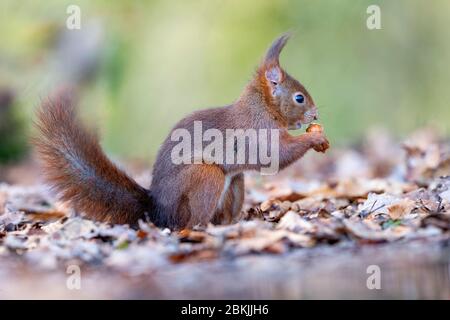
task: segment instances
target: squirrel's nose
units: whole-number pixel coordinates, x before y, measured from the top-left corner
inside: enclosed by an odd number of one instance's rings
[[[311,113],[313,117],[313,120],[318,120],[318,110],[316,106],[314,105],[311,110]]]

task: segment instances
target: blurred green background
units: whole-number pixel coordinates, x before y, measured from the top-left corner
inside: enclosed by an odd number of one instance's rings
[[[0,157],[9,158],[22,153],[23,149],[11,146],[11,142],[21,144],[30,133],[33,111],[40,100],[62,83],[72,80],[81,86],[80,108],[83,116],[101,131],[103,145],[110,154],[123,158],[151,162],[168,131],[180,118],[197,109],[228,104],[237,98],[272,40],[286,30],[295,33],[283,53],[280,61],[287,71],[306,86],[319,106],[320,120],[334,145],[357,141],[371,126],[383,126],[402,136],[419,127],[432,124],[448,136],[450,117],[450,1],[438,0],[355,1],[351,0],[282,1],[203,0],[183,1],[71,1],[59,0],[34,1],[1,0],[0,8],[0,92],[13,99],[7,101],[11,120],[5,120],[7,112],[0,114],[6,124],[0,131]],[[382,30],[367,30],[367,7],[374,3],[381,7]],[[71,3],[81,7],[81,30],[66,30],[67,8]]]

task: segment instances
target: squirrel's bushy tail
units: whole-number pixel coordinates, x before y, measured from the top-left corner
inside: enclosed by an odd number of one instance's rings
[[[66,201],[76,210],[84,213],[90,218],[106,222],[135,225],[139,219],[145,219],[146,212],[150,214],[152,201],[148,191],[139,185],[125,173],[116,167],[106,156],[100,146],[96,135],[82,126],[77,117],[70,91],[60,91],[59,93],[45,100],[37,111],[37,118],[36,125],[38,132],[33,142],[42,163],[43,172],[47,181],[57,192],[61,200]]]

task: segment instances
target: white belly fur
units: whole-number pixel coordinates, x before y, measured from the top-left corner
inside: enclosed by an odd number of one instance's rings
[[[234,176],[234,174],[229,174],[225,176],[224,187],[220,196],[218,206],[219,208],[223,206],[223,203],[225,199],[225,196],[230,186],[232,180]]]

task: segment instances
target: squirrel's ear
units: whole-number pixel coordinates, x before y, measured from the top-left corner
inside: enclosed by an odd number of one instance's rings
[[[270,83],[275,85],[281,82],[282,82],[283,76],[281,68],[278,66],[272,66],[265,70],[265,76],[266,78]]]

